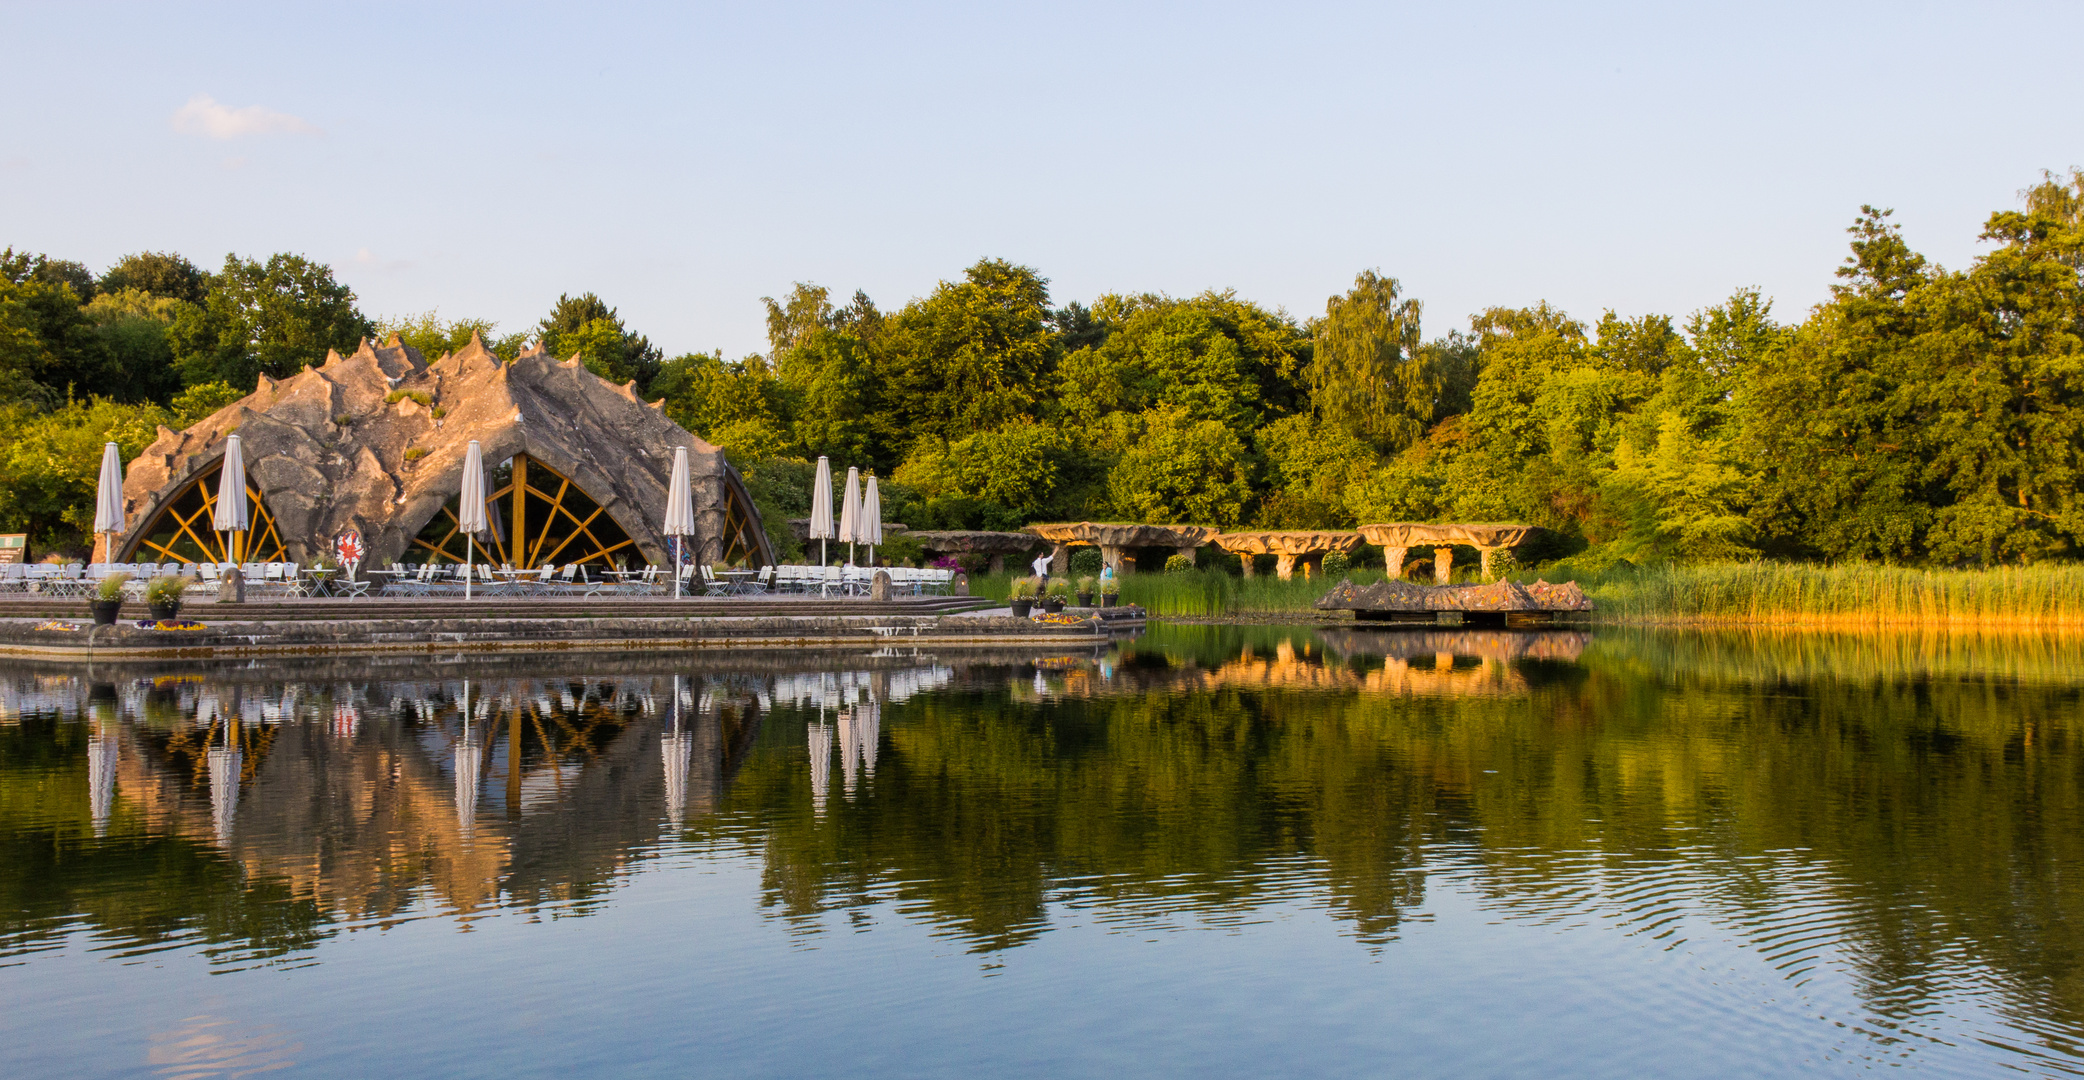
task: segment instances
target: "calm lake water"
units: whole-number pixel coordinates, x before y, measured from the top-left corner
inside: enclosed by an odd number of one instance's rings
[[[2084,1072],[2084,672],[2075,642],[2030,638],[1755,636],[1622,631],[1517,633],[1168,627],[1106,649],[1043,659],[890,650],[879,656],[747,655],[735,659],[507,658],[0,671],[0,1076],[53,1076],[1379,1076],[1744,1076],[1905,1068],[1946,1076]]]

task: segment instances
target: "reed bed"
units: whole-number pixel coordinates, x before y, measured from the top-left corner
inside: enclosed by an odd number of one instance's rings
[[[1713,623],[1800,623],[1853,626],[2084,626],[2084,565],[2055,565],[1989,570],[1926,570],[1856,564],[1829,566],[1790,563],[1754,562],[1659,566],[1625,569],[1577,579],[1594,600],[1602,618],[1655,622],[1665,620]]]
[[[1314,611],[1315,602],[1331,589],[1332,578],[1305,579],[1299,574],[1286,582],[1267,574],[1248,579],[1215,569],[1200,569],[1183,573],[1151,573],[1122,575],[1120,603],[1141,605],[1154,616],[1179,618],[1218,617],[1229,615],[1287,614],[1299,615]],[[971,579],[972,594],[1002,600],[1008,596],[1013,575],[978,575]],[[1350,575],[1357,584],[1368,584],[1384,579],[1380,570],[1372,572],[1356,571]]]
[[[1832,565],[1762,562],[1618,567],[1594,573],[1577,573],[1566,566],[1517,573],[1515,580],[1578,581],[1596,603],[1596,620],[1641,623],[1834,626],[1846,628],[1932,626],[2084,627],[2084,565],[2064,564],[1993,570],[1927,570],[1857,564]],[[1333,579],[1242,578],[1220,570],[1202,569],[1186,573],[1133,574],[1122,577],[1122,603],[1140,604],[1156,616],[1186,618],[1315,613],[1314,603],[1329,590]],[[971,590],[981,596],[1005,599],[1013,574],[974,577]],[[1359,586],[1381,581],[1383,572],[1355,570],[1348,575]]]

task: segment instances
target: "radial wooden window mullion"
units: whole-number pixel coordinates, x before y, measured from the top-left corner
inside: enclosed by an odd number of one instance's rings
[[[593,542],[596,547],[604,546],[599,539],[593,536],[588,527],[593,520],[597,518],[604,512],[604,508],[598,507],[582,521],[562,506],[561,501],[557,509],[576,524],[574,532],[561,541],[559,545],[544,557],[552,562],[575,540],[583,537]]]
[[[546,499],[550,506],[535,542],[531,547],[532,552],[530,565],[534,564],[535,560],[542,557],[542,550],[548,539],[548,534],[562,508],[562,501],[565,493],[571,486],[569,479],[555,473],[561,482],[555,497],[549,496],[538,489],[532,489],[538,496]],[[565,545],[560,544],[559,551]]]

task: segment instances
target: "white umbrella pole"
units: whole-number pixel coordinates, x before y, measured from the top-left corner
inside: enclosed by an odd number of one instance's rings
[[[467,533],[466,538],[466,600],[470,599],[472,594],[472,586],[474,575],[474,537]]]
[[[681,592],[681,560],[680,537],[674,537],[673,565],[675,598],[680,598]]]

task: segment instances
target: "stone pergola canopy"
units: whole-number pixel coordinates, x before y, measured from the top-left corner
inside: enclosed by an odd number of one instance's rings
[[[700,561],[714,562],[733,552],[756,564],[773,561],[773,552],[742,482],[718,448],[692,435],[663,415],[662,402],[644,403],[630,382],[619,386],[590,373],[576,355],[560,363],[537,346],[507,364],[474,335],[467,347],[431,362],[394,336],[381,347],[364,340],[350,357],[330,352],[323,364],[279,381],[262,376],[255,392],[180,432],[162,426],[154,443],[130,463],[123,486],[126,528],[119,551],[132,551],[165,505],[220,466],[228,434],[239,434],[250,483],[262,493],[289,558],[303,562],[329,549],[334,537],[352,528],[361,532],[371,567],[403,558],[417,534],[459,496],[467,443],[478,440],[488,470],[521,455],[548,468],[593,501],[628,537],[641,559],[666,564],[671,547],[662,524],[675,446],[689,447],[697,535],[687,539]]]
[[[1100,549],[1104,564],[1120,574],[1134,568],[1124,561],[1124,550],[1132,548],[1171,548],[1192,560],[1198,548],[1209,542],[1218,530],[1204,526],[1077,522],[1027,525],[1023,530],[1053,544],[1052,567],[1054,572],[1063,573],[1068,569],[1068,548],[1075,546],[1094,546]]]
[[[1301,560],[1307,578],[1315,576],[1325,555],[1335,551],[1350,555],[1364,545],[1364,538],[1356,531],[1257,531],[1223,533],[1212,537],[1211,542],[1225,551],[1247,557],[1241,559],[1244,576],[1251,577],[1254,571],[1251,555],[1270,554],[1277,556],[1277,576],[1284,581],[1291,578],[1295,564]]]
[[[789,518],[787,523],[791,532],[798,541],[808,541],[810,537],[810,518]],[[885,521],[881,526],[885,536],[896,534],[913,535],[905,524]],[[837,518],[835,513],[835,528]]]
[[[1492,561],[1495,552],[1518,546],[1540,527],[1509,523],[1407,523],[1365,524],[1358,529],[1369,543],[1384,548],[1386,569],[1391,579],[1401,577],[1404,559],[1410,547],[1435,547],[1434,571],[1436,583],[1445,584],[1452,578],[1452,545],[1466,545],[1479,550],[1483,577],[1493,578]]]
[[[1020,555],[1044,546],[1044,541],[1030,533],[959,530],[943,531],[928,530],[908,533],[908,537],[919,542],[922,548],[931,555],[974,554],[988,555],[992,572],[1003,572],[1007,555]]]

